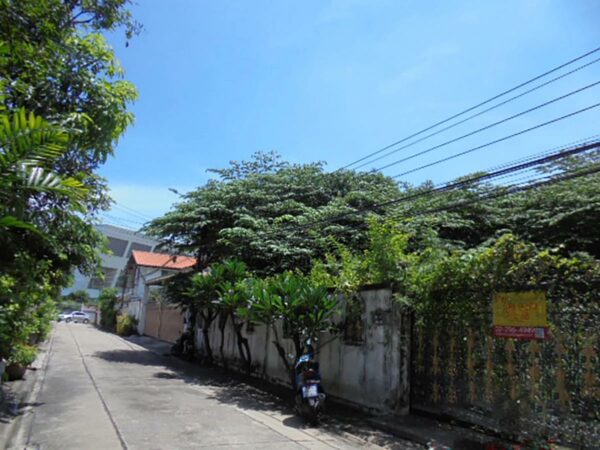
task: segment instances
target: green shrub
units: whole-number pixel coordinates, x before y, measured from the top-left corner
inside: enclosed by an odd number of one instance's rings
[[[113,332],[115,329],[117,318],[117,301],[118,301],[116,288],[108,288],[107,289],[103,289],[99,297],[100,319],[100,326],[105,329]]]
[[[129,335],[137,334],[137,330],[138,320],[134,317],[130,315],[119,315],[116,320],[116,331],[118,335],[123,336],[131,336]]]
[[[17,344],[14,346],[8,361],[10,363],[16,363],[26,367],[33,363],[37,355],[37,347],[25,344]]]

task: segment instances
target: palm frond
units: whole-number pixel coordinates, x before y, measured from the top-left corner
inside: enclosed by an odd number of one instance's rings
[[[68,134],[61,128],[47,122],[32,113],[27,114],[25,110],[21,109],[12,114],[12,118],[5,114],[0,114],[0,173],[6,172],[23,160],[34,161],[39,166],[48,167],[64,154],[67,150]]]

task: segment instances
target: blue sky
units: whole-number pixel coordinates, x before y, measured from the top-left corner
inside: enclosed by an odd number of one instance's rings
[[[119,142],[115,156],[102,169],[118,205],[106,219],[135,228],[146,218],[163,214],[177,198],[168,188],[186,191],[207,182],[206,168],[225,167],[229,160],[247,159],[256,150],[278,150],[286,160],[299,163],[324,160],[331,171],[590,50],[600,46],[600,3],[595,1],[450,1],[348,0],[260,1],[146,0],[132,8],[136,19],[144,24],[144,32],[125,47],[122,32],[109,36],[129,79],[137,85],[141,96],[133,108],[137,121]],[[429,179],[439,182],[599,133],[600,108],[456,160],[412,174],[403,180],[416,183]],[[600,62],[532,94],[374,164],[378,167],[600,80]],[[600,101],[600,85],[478,135],[384,171],[391,176],[448,155],[557,117]]]

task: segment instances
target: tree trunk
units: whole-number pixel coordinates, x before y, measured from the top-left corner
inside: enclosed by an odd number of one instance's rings
[[[214,315],[207,313],[202,312],[201,316],[203,320],[202,327],[202,331],[204,343],[204,347],[206,354],[205,361],[207,365],[212,365],[213,361],[213,354],[212,349],[210,343],[210,338],[209,333],[211,324],[214,319]]]
[[[231,318],[235,333],[236,333],[237,343],[238,349],[240,356],[244,363],[247,372],[250,373],[251,371],[251,355],[249,346],[248,339],[243,336],[241,331],[244,325],[244,322],[236,322],[234,314],[232,314]]]
[[[204,348],[206,353],[205,360],[205,361],[207,365],[212,365],[213,361],[213,355],[212,350],[210,345],[209,328],[204,326],[202,328],[203,339],[204,341]]]
[[[221,338],[220,342],[219,351],[221,359],[222,364],[226,369],[228,366],[224,353],[225,330],[228,315],[221,313],[219,316],[219,320],[218,324]]]
[[[292,333],[292,338],[296,354],[295,357],[297,360],[304,352],[304,346],[302,342],[301,341],[301,336],[296,333]]]
[[[271,326],[274,332],[275,338],[273,342],[281,359],[282,360],[290,378],[291,385],[295,390],[296,386],[296,381],[294,371],[294,367],[290,363],[288,359],[283,346],[281,345],[278,333],[275,322]]]

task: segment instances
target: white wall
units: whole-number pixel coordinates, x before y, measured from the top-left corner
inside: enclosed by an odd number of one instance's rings
[[[391,289],[372,289],[361,292],[365,305],[363,319],[365,326],[364,341],[358,345],[348,345],[343,342],[343,337],[333,338],[327,333],[322,333],[319,339],[317,350],[325,392],[340,400],[366,409],[383,412],[408,413],[408,365],[409,355],[403,348],[409,335],[406,317],[401,313],[400,308],[393,300]],[[273,344],[273,332],[264,325],[255,326],[255,332],[243,334],[248,338],[253,364],[257,366],[254,371],[254,375],[283,384],[289,384],[289,379],[284,366]],[[242,370],[235,334],[229,324],[226,330],[224,344],[224,354],[229,366]],[[221,365],[219,348],[222,343],[216,320],[211,327],[211,346],[215,358]],[[291,339],[284,339],[287,354],[295,353]],[[201,333],[198,329],[197,338],[200,345]],[[278,334],[282,336],[281,326]]]

